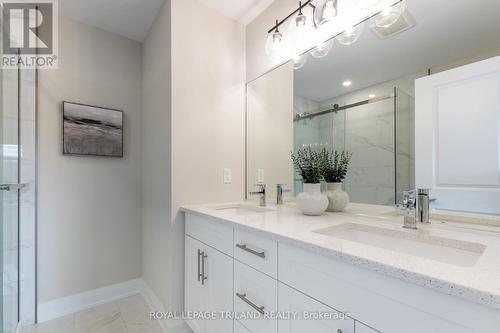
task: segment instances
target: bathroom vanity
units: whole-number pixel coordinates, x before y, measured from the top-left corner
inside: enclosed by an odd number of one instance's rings
[[[435,221],[416,230],[401,229],[402,219],[391,207],[352,204],[350,211],[340,214],[328,214],[318,217],[307,217],[299,214],[293,205],[275,206],[263,208],[244,203],[240,204],[187,206],[182,208],[186,215],[185,250],[185,311],[190,312],[211,311],[219,320],[192,319],[187,322],[195,333],[227,332],[280,333],[324,332],[343,333],[411,333],[415,332],[498,333],[500,326],[500,229],[465,226],[457,223]]]

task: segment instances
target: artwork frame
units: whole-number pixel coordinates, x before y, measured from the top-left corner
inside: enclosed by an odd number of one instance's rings
[[[124,158],[124,111],[115,109],[67,101],[63,101],[62,106],[62,149],[63,155],[86,156],[116,158]]]

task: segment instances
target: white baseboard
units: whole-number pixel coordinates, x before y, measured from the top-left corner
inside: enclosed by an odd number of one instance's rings
[[[159,323],[164,333],[193,333],[189,327],[185,321],[164,320],[160,320]],[[157,311],[164,312],[166,308],[149,286],[144,281],[143,287],[142,294],[149,306],[153,311]]]
[[[149,306],[154,311],[166,312],[165,307],[156,295],[146,283],[141,279],[135,279],[126,282],[109,286],[62,298],[39,304],[38,309],[38,322],[41,323],[92,308],[99,305],[108,303],[137,294],[142,294]],[[164,333],[192,333],[185,321],[161,320],[159,323]]]
[[[38,322],[40,323],[68,315],[94,307],[103,304],[111,302],[137,294],[141,293],[144,287],[144,283],[142,279],[135,279],[129,281],[101,288],[62,298],[39,304],[38,307]]]

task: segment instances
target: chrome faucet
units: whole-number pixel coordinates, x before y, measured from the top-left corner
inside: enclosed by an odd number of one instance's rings
[[[416,218],[418,222],[425,223],[430,223],[429,219],[430,203],[429,192],[431,192],[427,189],[419,189],[417,190],[416,213]]]
[[[289,190],[284,188],[284,186],[287,184],[277,184],[277,192],[276,190],[277,196],[277,205],[283,205],[284,201],[283,199],[284,195],[284,193],[288,192],[292,192]]]
[[[405,211],[404,219],[404,223],[403,227],[409,229],[417,229],[417,222],[424,223],[430,223],[429,218],[430,204],[429,193],[429,189],[419,189],[415,190],[409,191],[404,192],[404,196],[403,203],[398,207]]]
[[[416,215],[416,190],[406,191],[404,193],[403,203],[399,205],[399,208],[405,211],[404,218],[404,223],[403,228],[417,230]]]
[[[258,186],[259,187],[259,191],[257,192],[249,192],[250,195],[259,195],[259,206],[264,207],[266,206],[266,185],[264,184],[257,184],[254,186]]]

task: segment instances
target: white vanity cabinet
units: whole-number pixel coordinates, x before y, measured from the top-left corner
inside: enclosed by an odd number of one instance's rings
[[[432,289],[386,275],[382,272],[359,267],[344,260],[286,241],[280,242],[270,235],[224,221],[191,213],[186,213],[185,311],[221,311],[234,312],[237,317],[233,320],[192,320],[187,322],[195,333],[373,333],[497,333],[500,326],[500,311],[454,296],[450,296]],[[254,320],[240,314],[260,314],[260,318]],[[297,317],[282,317],[287,313],[296,313]],[[304,313],[309,315],[308,319],[303,318]],[[342,321],[342,313],[348,314]]]
[[[278,320],[278,333],[354,333],[354,322],[351,318],[345,317],[340,313],[329,307],[281,283],[279,285],[279,309],[280,313],[288,314],[290,317]]]
[[[186,312],[215,312],[219,314],[223,312],[228,313],[233,310],[233,290],[232,286],[233,262],[232,258],[209,246],[189,236],[185,236],[185,308]],[[192,319],[188,323],[196,333],[209,333],[213,332],[228,333],[233,332],[233,323],[232,319],[226,319],[221,317],[216,320]]]

